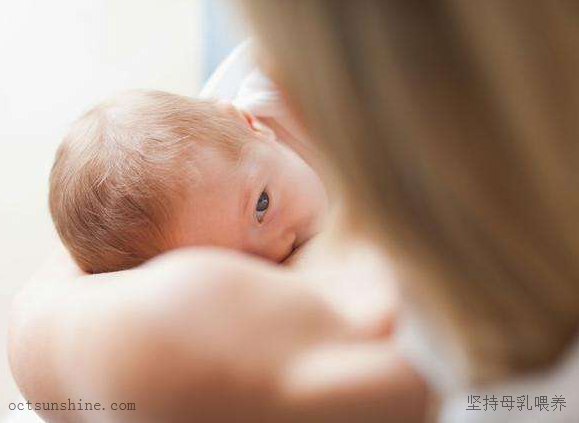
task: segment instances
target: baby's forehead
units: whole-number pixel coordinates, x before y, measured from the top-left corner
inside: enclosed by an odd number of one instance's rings
[[[199,166],[195,166],[197,174],[182,200],[183,206],[178,216],[180,223],[180,234],[187,245],[214,245],[232,248],[241,248],[243,222],[241,218],[243,211],[242,207],[247,178],[243,165],[239,165],[226,158],[213,148],[204,148],[198,155]]]
[[[251,146],[249,149],[244,147],[240,149],[238,154],[232,155],[230,152],[218,145],[211,144],[197,145],[190,161],[190,169],[195,177],[196,182],[194,188],[200,188],[206,190],[232,188],[243,181],[251,165],[251,161],[246,159],[251,156]]]

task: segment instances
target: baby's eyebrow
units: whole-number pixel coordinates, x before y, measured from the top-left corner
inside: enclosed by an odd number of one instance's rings
[[[247,179],[246,177],[246,182],[244,183],[243,188],[244,192],[241,198],[240,211],[240,215],[243,219],[244,218],[248,212],[249,200],[250,200],[252,191],[250,187],[252,187],[247,182],[248,177]]]
[[[240,204],[240,215],[243,219],[248,213],[249,203],[253,191],[252,188],[252,183],[255,178],[255,172],[249,171],[247,175],[244,178],[242,186],[243,193],[242,194]]]
[[[249,214],[249,202],[251,198],[256,179],[258,175],[257,169],[257,165],[252,165],[245,176],[242,186],[243,193],[240,200],[240,212],[241,218]]]

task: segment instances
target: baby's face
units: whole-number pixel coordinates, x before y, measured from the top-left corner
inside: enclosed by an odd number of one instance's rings
[[[238,163],[234,164],[214,147],[202,147],[196,161],[196,167],[199,171],[200,181],[192,186],[179,226],[179,246],[210,245],[236,249],[278,262],[285,260],[295,249],[317,233],[328,206],[327,194],[319,177],[297,154],[276,140],[272,133],[255,130],[255,138],[244,146]],[[232,118],[245,120],[244,115],[231,108]]]

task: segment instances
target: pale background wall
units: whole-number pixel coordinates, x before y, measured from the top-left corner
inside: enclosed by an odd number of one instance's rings
[[[7,311],[11,298],[48,253],[55,240],[47,209],[47,178],[55,149],[68,123],[89,105],[119,89],[136,88],[154,88],[190,95],[197,93],[202,71],[202,5],[199,0],[0,0],[0,421],[17,394],[8,370],[5,354],[5,336]]]

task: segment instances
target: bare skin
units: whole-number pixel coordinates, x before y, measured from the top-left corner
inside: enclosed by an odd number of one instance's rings
[[[246,142],[238,159],[235,163],[225,157],[223,153],[209,146],[197,148],[195,167],[199,174],[199,183],[192,183],[180,214],[175,235],[178,247],[197,246],[217,246],[241,251],[279,263],[289,256],[294,250],[318,233],[328,207],[327,194],[318,173],[297,153],[282,142],[273,132],[247,113],[242,112],[229,104],[223,102],[222,107],[229,117],[249,126],[253,133],[253,139]]]
[[[162,256],[137,269],[104,275],[82,276],[66,255],[61,255],[40,272],[15,300],[10,329],[9,354],[14,375],[25,397],[32,402],[66,402],[68,398],[97,401],[106,405],[116,401],[135,402],[136,410],[122,414],[110,410],[88,412],[68,411],[42,412],[42,417],[51,422],[105,421],[174,422],[342,422],[425,421],[429,392],[423,380],[404,360],[389,341],[359,327],[343,315],[315,289],[314,273],[297,272],[237,253],[213,249],[187,249]]]

